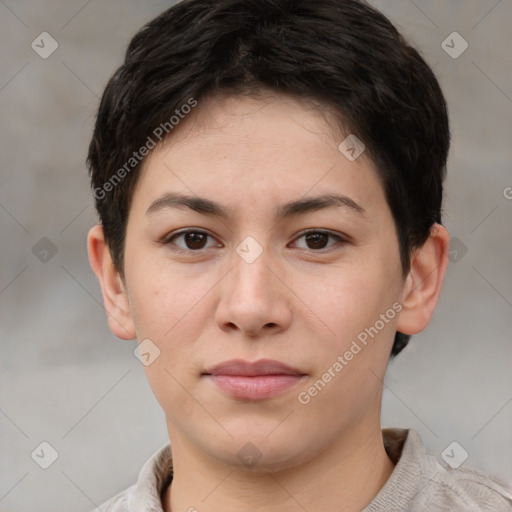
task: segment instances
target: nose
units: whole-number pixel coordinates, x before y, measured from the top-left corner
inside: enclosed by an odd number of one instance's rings
[[[233,268],[222,281],[219,288],[221,295],[215,315],[216,322],[220,329],[229,333],[238,332],[247,337],[258,338],[285,331],[290,326],[292,314],[291,309],[291,302],[292,294],[277,269],[278,265],[271,258],[268,250],[264,250],[260,256],[253,261],[247,260],[235,253],[233,259]]]

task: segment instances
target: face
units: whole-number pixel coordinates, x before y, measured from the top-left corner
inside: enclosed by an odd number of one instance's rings
[[[402,280],[397,236],[381,183],[365,153],[352,162],[338,148],[344,137],[335,136],[331,119],[291,97],[277,96],[269,99],[227,98],[200,104],[181,124],[178,131],[148,157],[137,183],[127,225],[124,284],[137,339],[157,346],[161,354],[144,368],[152,390],[165,412],[171,440],[231,465],[243,464],[245,455],[258,455],[261,470],[293,467],[354,434],[379,426],[382,381],[397,326]]]

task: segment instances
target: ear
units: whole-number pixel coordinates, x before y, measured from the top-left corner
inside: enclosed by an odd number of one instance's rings
[[[405,334],[416,334],[425,329],[430,321],[439,298],[449,259],[449,234],[445,227],[437,223],[432,226],[430,235],[424,245],[416,250],[411,258],[411,267],[403,288],[401,296],[401,303],[403,308],[397,322],[397,330]]]
[[[136,338],[136,334],[130,306],[126,289],[120,274],[113,264],[108,246],[105,240],[102,226],[99,224],[92,227],[89,231],[87,241],[89,260],[92,268],[99,280],[102,290],[104,303],[108,318],[109,327],[113,334],[119,338],[126,340],[130,340]]]

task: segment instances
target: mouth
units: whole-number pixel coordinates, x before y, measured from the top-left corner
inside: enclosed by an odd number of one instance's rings
[[[233,398],[241,400],[264,400],[285,392],[300,382],[306,374],[281,362],[267,359],[251,362],[238,359],[221,363],[205,371],[202,375],[209,380],[224,393]]]

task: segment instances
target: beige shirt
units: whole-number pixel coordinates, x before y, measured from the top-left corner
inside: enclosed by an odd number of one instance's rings
[[[426,454],[423,443],[418,433],[412,429],[383,429],[384,442],[387,453],[396,465],[392,474],[384,486],[373,500],[362,512],[480,512],[484,511],[501,512],[512,512],[512,487],[475,470],[461,467],[454,469],[447,465],[442,465],[432,456]],[[112,498],[100,507],[105,512],[163,512],[161,497],[171,481],[173,469],[170,445],[166,443],[144,465],[135,484]]]

